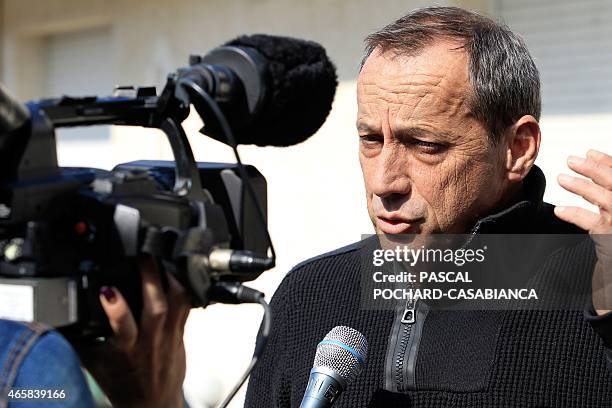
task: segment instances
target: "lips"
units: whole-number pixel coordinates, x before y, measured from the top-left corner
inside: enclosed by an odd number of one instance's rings
[[[376,224],[378,228],[382,233],[387,234],[407,234],[416,232],[416,228],[418,224],[422,222],[422,219],[417,219],[413,220],[407,219],[392,215],[382,215],[376,217]]]

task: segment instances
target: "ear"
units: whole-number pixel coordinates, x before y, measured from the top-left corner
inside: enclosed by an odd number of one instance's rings
[[[532,167],[539,151],[541,139],[541,133],[538,121],[532,115],[524,115],[509,129],[507,136],[506,167],[508,180],[512,182],[517,182],[523,180]]]

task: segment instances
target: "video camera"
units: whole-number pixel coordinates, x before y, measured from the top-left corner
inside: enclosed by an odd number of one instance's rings
[[[30,102],[24,107],[13,100],[0,87],[0,317],[45,323],[58,328],[68,337],[83,339],[103,337],[111,332],[97,296],[102,285],[115,286],[124,294],[137,320],[141,309],[141,292],[137,261],[143,255],[154,256],[161,270],[174,275],[189,292],[194,307],[204,307],[213,302],[257,302],[239,283],[252,280],[274,266],[275,255],[267,228],[266,180],[255,167],[241,164],[236,147],[237,143],[288,145],[303,141],[319,128],[330,110],[337,83],[334,66],[317,43],[280,37],[256,35],[237,39],[202,56],[191,56],[189,66],[169,75],[159,96],[154,88],[117,87],[111,97],[65,97]],[[88,168],[58,167],[54,129],[62,127],[99,125],[103,124],[157,128],[164,132],[172,148],[175,162],[139,161],[118,165],[111,171]],[[233,147],[237,163],[196,163],[182,125],[192,105],[205,123],[201,132]]]

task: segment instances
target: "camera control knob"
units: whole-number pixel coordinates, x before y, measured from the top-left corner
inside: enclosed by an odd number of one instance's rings
[[[10,262],[15,261],[21,257],[23,253],[23,248],[24,240],[21,238],[14,238],[9,241],[5,246],[3,250],[3,255],[5,259]]]

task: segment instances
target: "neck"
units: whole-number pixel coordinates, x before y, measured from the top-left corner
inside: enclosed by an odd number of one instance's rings
[[[508,208],[521,201],[526,199],[526,194],[524,188],[524,184],[522,180],[521,182],[510,185],[508,187],[503,193],[501,197],[493,207],[488,211],[484,214],[477,215],[477,218],[473,221],[472,228],[482,219],[488,216],[499,213]]]
[[[522,180],[521,182],[515,183],[509,186],[509,187],[503,195],[501,199],[495,207],[492,213],[498,212],[511,206],[516,203],[525,199],[526,195],[524,189],[524,184]]]

